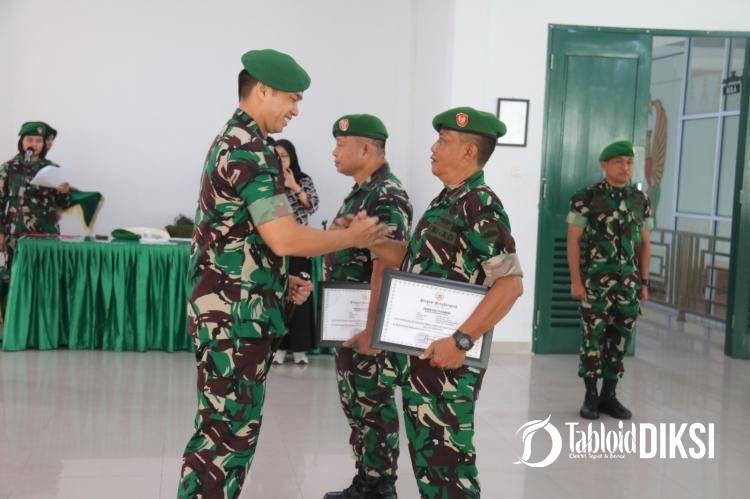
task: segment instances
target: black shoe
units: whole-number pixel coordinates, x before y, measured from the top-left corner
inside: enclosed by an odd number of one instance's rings
[[[587,419],[599,419],[599,405],[600,407],[597,385],[597,379],[593,378],[584,378],[586,389],[585,399],[579,411],[580,417]]]
[[[633,413],[629,410],[618,401],[616,397],[616,390],[617,380],[612,380],[606,379],[603,383],[602,392],[600,397],[598,406],[599,412],[606,414],[617,419],[630,419]]]
[[[397,476],[390,476],[383,476],[377,479],[377,482],[374,484],[373,489],[369,496],[370,499],[397,499],[395,484]]]
[[[358,473],[353,479],[351,485],[345,489],[341,490],[342,491],[329,492],[325,494],[324,499],[369,499],[370,495],[372,491],[370,486],[362,475]]]
[[[397,499],[395,486],[396,476],[372,477],[368,477],[358,473],[354,478],[351,485],[342,491],[330,492],[325,494],[324,499]]]

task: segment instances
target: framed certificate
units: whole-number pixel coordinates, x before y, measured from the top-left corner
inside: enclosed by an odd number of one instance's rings
[[[451,336],[470,315],[486,294],[487,287],[399,271],[385,270],[373,336],[373,348],[420,356],[433,341]],[[492,329],[475,342],[474,347],[466,353],[465,365],[486,368],[489,360],[492,337]]]
[[[321,310],[318,344],[322,346],[332,346],[337,347],[357,333],[365,329],[370,296],[370,284],[347,282],[322,282],[321,287]]]

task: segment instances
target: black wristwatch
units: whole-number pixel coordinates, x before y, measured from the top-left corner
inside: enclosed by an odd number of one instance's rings
[[[456,330],[452,335],[455,341],[457,348],[463,351],[468,351],[474,346],[474,342],[471,337],[466,334],[462,333],[460,330]]]
[[[649,279],[641,278],[641,285],[647,287],[649,287],[649,283],[650,283]]]

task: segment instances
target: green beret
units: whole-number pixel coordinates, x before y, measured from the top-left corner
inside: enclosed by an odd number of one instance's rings
[[[504,136],[507,130],[505,124],[501,121],[493,114],[488,112],[480,111],[470,107],[459,107],[450,109],[439,114],[434,117],[432,123],[434,129],[439,132],[443,128],[469,133],[480,134],[495,139]]]
[[[56,129],[55,129],[50,125],[44,122],[39,122],[46,127],[47,131],[45,138],[52,136],[53,137],[57,137],[58,133]]]
[[[45,137],[47,134],[47,128],[44,123],[35,121],[33,122],[27,122],[23,123],[20,130],[18,134],[20,136],[38,136]]]
[[[133,232],[123,229],[114,229],[111,234],[113,240],[118,241],[139,241],[141,238],[141,236]]]
[[[302,92],[308,88],[311,80],[306,71],[290,56],[272,49],[254,50],[246,52],[241,59],[244,69],[257,80],[275,89],[287,92]]]
[[[333,137],[346,136],[360,136],[385,141],[388,137],[388,133],[385,126],[381,120],[375,116],[368,114],[352,114],[343,116],[335,121],[332,128]]]
[[[634,155],[633,145],[631,141],[621,140],[610,144],[603,149],[599,157],[599,161],[608,161],[608,160],[618,156],[622,156],[633,157]]]

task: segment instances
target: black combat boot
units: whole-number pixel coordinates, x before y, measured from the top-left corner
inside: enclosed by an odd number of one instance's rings
[[[616,387],[618,380],[604,379],[598,408],[600,412],[617,419],[630,419],[633,414],[616,399]]]
[[[373,490],[370,494],[369,499],[397,499],[395,484],[397,476],[392,475],[388,476],[383,476],[377,479],[377,481],[374,485]]]
[[[330,492],[325,494],[324,499],[369,499],[373,491],[373,479],[369,478],[360,470],[354,477],[350,486],[340,491]]]
[[[597,387],[597,378],[587,378],[584,378],[586,392],[584,402],[580,409],[579,413],[582,418],[589,419],[599,419],[599,399]]]

